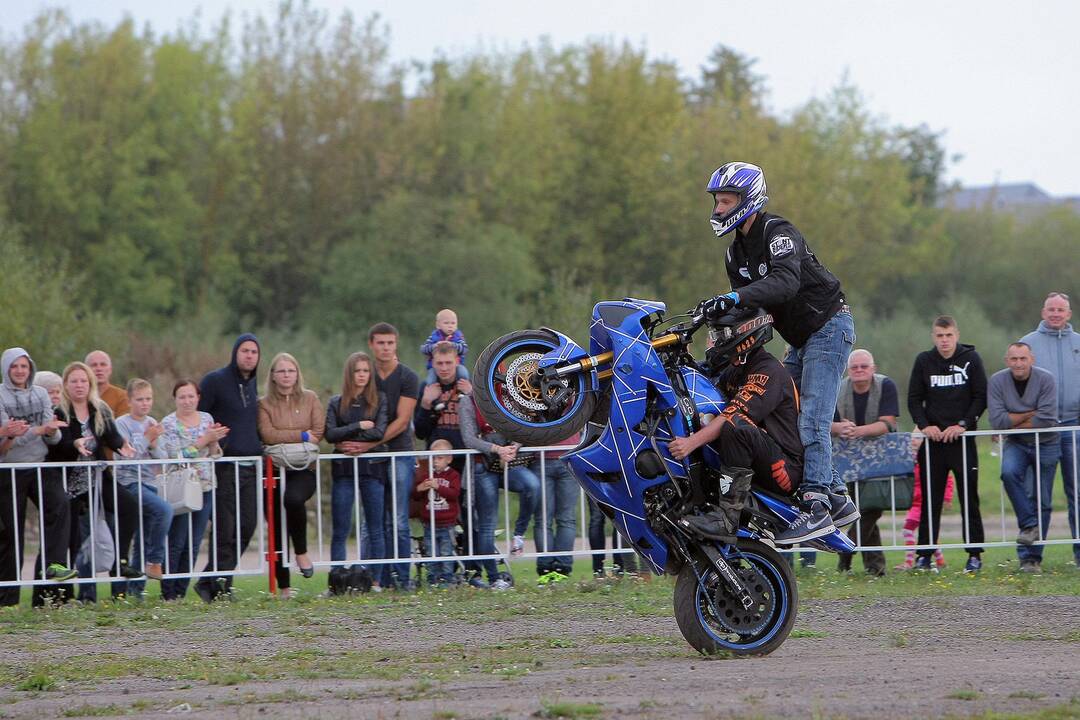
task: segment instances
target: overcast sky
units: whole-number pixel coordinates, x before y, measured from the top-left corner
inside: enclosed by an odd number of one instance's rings
[[[767,0],[734,2],[550,0],[524,3],[513,0],[310,0],[335,16],[346,7],[361,19],[377,11],[390,28],[393,58],[430,60],[438,51],[452,56],[479,50],[516,50],[547,35],[557,46],[593,38],[629,41],[654,57],[676,61],[683,75],[695,77],[714,46],[722,43],[758,60],[755,70],[766,77],[772,110],[783,113],[829,91],[845,77],[862,91],[870,109],[890,122],[944,130],[947,151],[964,156],[950,167],[950,176],[968,185],[1032,181],[1053,195],[1080,195],[1080,1],[1044,0],[1032,3],[955,0],[888,2],[873,0],[823,2]],[[77,20],[96,19],[112,25],[127,14],[159,31],[169,31],[201,9],[205,27],[230,8],[238,15],[257,12],[272,16],[275,0],[59,0],[0,0],[0,30],[8,39],[43,7],[66,7]]]

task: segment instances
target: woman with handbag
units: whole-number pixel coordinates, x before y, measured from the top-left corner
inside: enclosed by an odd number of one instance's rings
[[[364,521],[358,530],[361,545],[359,555],[362,560],[386,558],[383,528],[387,459],[371,460],[362,457],[363,453],[375,448],[382,439],[388,424],[388,403],[385,393],[377,390],[370,357],[364,352],[353,352],[344,364],[342,393],[329,399],[326,415],[326,441],[335,444],[337,452],[354,456],[355,460],[333,460],[332,465],[333,488],[331,505],[332,519],[331,561],[346,561],[346,541],[352,529],[354,500],[359,492],[364,513]],[[377,580],[371,587],[379,587]]]
[[[115,526],[121,534],[132,533],[137,526],[140,511],[137,498],[121,485],[104,486],[100,467],[89,466],[85,468],[69,468],[66,473],[66,489],[71,500],[72,536],[71,546],[80,577],[90,577],[112,565],[111,574],[117,577],[142,577],[141,571],[128,568],[125,559],[118,566],[113,563],[115,553],[109,553],[113,540],[107,524],[103,523],[102,509],[116,514]],[[104,461],[106,447],[124,458],[132,458],[135,452],[118,431],[110,409],[99,399],[95,377],[88,366],[80,362],[72,362],[63,371],[61,401],[55,412],[57,418],[67,424],[60,428],[61,437],[58,443],[50,447],[47,457],[48,462]],[[85,602],[96,602],[96,584],[80,584],[79,599]]]
[[[185,459],[208,458],[219,458],[223,455],[219,442],[229,433],[229,428],[214,421],[212,415],[197,410],[200,393],[198,385],[193,380],[181,379],[174,385],[172,393],[176,410],[162,420],[162,432],[157,442],[164,457]],[[214,490],[216,483],[213,463],[191,463],[198,476],[202,490],[202,509],[175,514],[168,535],[168,572],[189,574],[195,571],[195,566],[203,536],[211,516]],[[181,599],[186,594],[190,581],[188,577],[161,580],[162,599],[169,600]],[[181,472],[179,468],[169,472]]]
[[[307,502],[316,490],[316,477],[312,464],[318,462],[318,445],[325,431],[325,414],[317,395],[304,387],[302,374],[295,358],[287,353],[278,353],[271,362],[266,395],[259,400],[258,430],[267,454],[273,459],[279,473],[284,469],[284,482],[275,486],[273,501],[275,512],[284,503],[284,516],[275,523],[272,551],[277,555],[276,578],[283,597],[291,596],[289,567],[284,562],[284,524],[292,542],[297,564],[303,576],[310,579],[315,570],[307,552]]]

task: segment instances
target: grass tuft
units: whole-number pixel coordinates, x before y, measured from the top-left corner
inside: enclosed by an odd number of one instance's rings
[[[32,691],[45,692],[57,689],[58,683],[53,677],[45,673],[39,672],[31,675],[15,685],[15,689],[21,691]]]
[[[578,703],[557,701],[553,702],[541,701],[542,708],[533,715],[536,717],[548,719],[573,720],[580,718],[594,718],[602,715],[602,709],[600,705],[589,703]]]

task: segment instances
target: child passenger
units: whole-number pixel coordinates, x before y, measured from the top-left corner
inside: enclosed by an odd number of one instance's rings
[[[457,379],[468,379],[469,375],[465,362],[468,345],[462,333],[458,328],[458,319],[456,313],[452,310],[447,308],[439,311],[436,316],[436,326],[427,340],[420,348],[421,353],[426,357],[427,365],[427,376],[425,380],[425,385],[433,385],[436,381],[436,376],[432,366],[433,348],[440,342],[446,341],[454,344],[458,351],[459,363],[457,370]]]
[[[459,517],[460,475],[450,465],[453,456],[445,454],[431,456],[428,469],[423,462],[417,467],[413,499],[424,502],[420,521],[424,524],[425,545],[429,554],[433,549],[436,556],[448,557],[455,555],[451,532]],[[429,583],[445,587],[453,581],[454,562],[447,560],[428,563]],[[430,450],[452,450],[452,444],[443,438],[431,443]],[[432,535],[434,523],[434,544]]]

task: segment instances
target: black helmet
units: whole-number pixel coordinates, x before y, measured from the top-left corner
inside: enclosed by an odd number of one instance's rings
[[[710,372],[715,376],[731,365],[735,358],[742,357],[744,362],[747,356],[761,348],[772,339],[773,331],[773,317],[762,309],[746,309],[731,311],[710,323],[710,338],[714,344],[706,353],[706,362]]]

